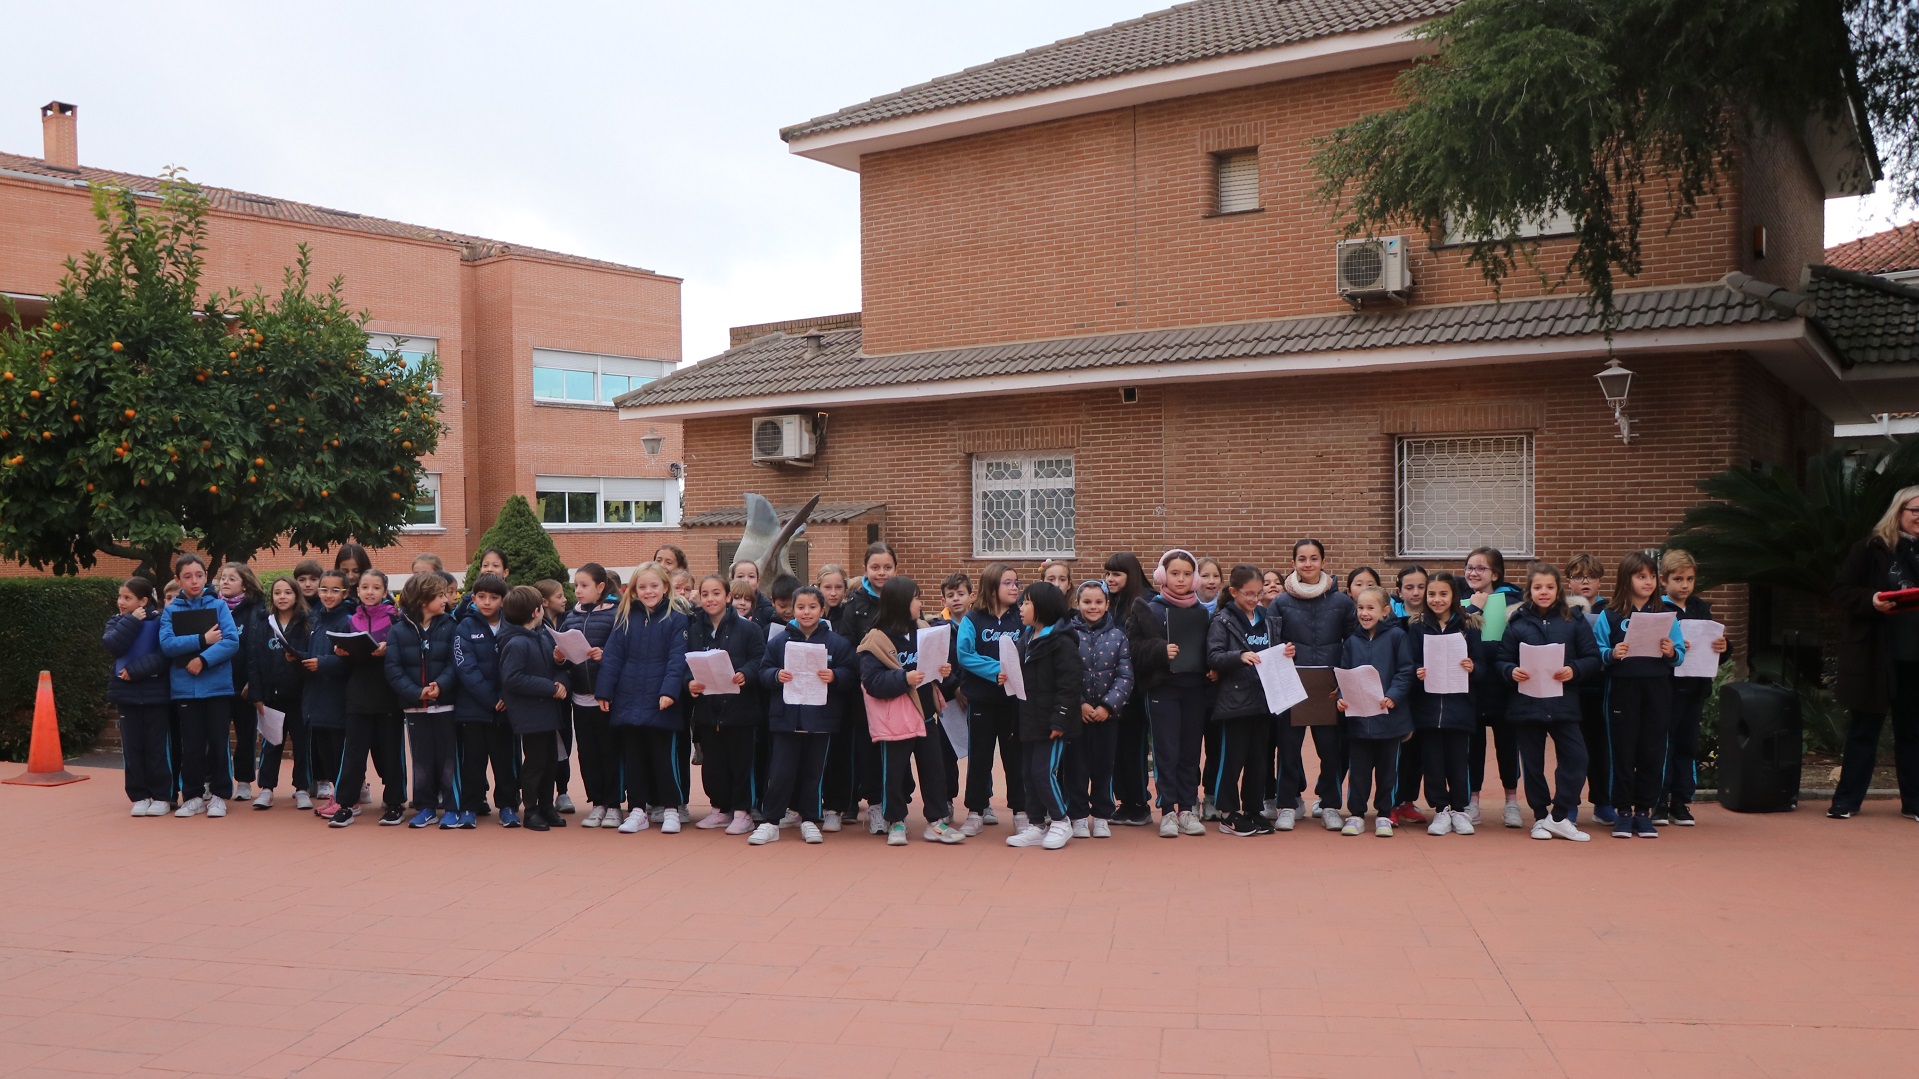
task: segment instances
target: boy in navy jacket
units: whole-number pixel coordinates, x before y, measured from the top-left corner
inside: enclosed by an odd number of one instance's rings
[[[454,664],[459,690],[454,697],[455,736],[459,744],[461,803],[468,812],[486,814],[487,767],[490,760],[502,827],[518,827],[519,760],[515,740],[505,714],[505,703],[500,692],[497,635],[502,625],[500,609],[509,585],[498,575],[484,574],[479,577],[464,602],[469,613],[457,623],[454,641]]]
[[[522,747],[521,777],[526,829],[538,832],[565,825],[565,819],[555,810],[555,774],[564,703],[570,692],[554,659],[551,635],[545,627],[544,601],[538,589],[524,585],[510,589],[501,605],[503,624],[498,637],[500,687],[507,718]]]

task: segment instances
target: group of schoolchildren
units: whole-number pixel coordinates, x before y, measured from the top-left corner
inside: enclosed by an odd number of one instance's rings
[[[918,794],[926,841],[956,845],[996,824],[994,756],[1002,764],[1012,846],[1051,849],[1154,820],[1162,837],[1292,831],[1306,814],[1345,836],[1363,835],[1369,806],[1378,837],[1421,823],[1432,836],[1475,832],[1490,735],[1505,796],[1502,824],[1522,828],[1521,788],[1534,817],[1533,838],[1581,840],[1580,804],[1619,838],[1656,838],[1659,824],[1689,825],[1699,722],[1711,679],[1674,676],[1687,650],[1683,621],[1711,619],[1686,552],[1625,556],[1608,597],[1597,558],[1582,554],[1564,569],[1536,561],[1509,583],[1500,551],[1474,550],[1460,574],[1403,566],[1390,589],[1370,566],[1337,580],[1318,540],[1297,542],[1290,571],[1264,571],[1170,549],[1149,572],[1131,552],[1108,558],[1101,576],[1074,585],[1068,564],[1049,560],[1030,584],[1003,562],[941,580],[937,601],[902,573],[888,544],[872,544],[856,577],[829,565],[810,586],[783,574],[763,592],[754,562],[696,579],[678,547],[664,546],[627,581],[595,562],[574,572],[572,600],[556,580],[509,587],[506,556],[489,549],[463,596],[435,556],[421,555],[397,598],[359,545],[343,545],[330,571],[309,559],[264,590],[251,567],[181,555],[163,598],[145,578],[126,580],[105,632],[134,816],[225,817],[230,799],[273,808],[288,748],[293,805],[344,829],[372,804],[368,764],[381,780],[380,824],[467,830],[495,812],[501,825],[545,832],[579,813],[568,789],[579,780],[586,828],[677,833],[684,823],[769,844],[791,827],[809,844],[858,821],[893,845],[907,845],[910,802]],[[1379,701],[1337,700],[1320,723],[1273,711],[1259,665],[1282,655],[1299,668],[1374,669]],[[1627,631],[1637,613],[1677,615],[1655,656],[1628,650]],[[1464,692],[1427,692],[1429,641],[1453,635],[1438,654],[1462,667]],[[1536,673],[1522,662],[1521,645],[1561,645],[1564,665]],[[695,822],[689,810],[691,766],[699,765],[710,812]],[[1320,766],[1309,810],[1302,750],[1309,730]],[[1534,676],[1562,683],[1557,693],[1527,692]],[[919,662],[926,646],[946,657],[930,670]]]

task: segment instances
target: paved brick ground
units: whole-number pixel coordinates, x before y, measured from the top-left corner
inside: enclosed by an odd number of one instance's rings
[[[1919,1053],[1919,924],[1906,913],[1919,887],[1919,827],[1879,801],[1851,823],[1812,813],[1746,818],[1703,807],[1700,827],[1651,841],[1537,842],[1497,826],[1472,838],[1292,836],[1163,840],[1141,828],[1055,852],[1009,850],[992,832],[963,846],[898,849],[847,831],[809,848],[792,836],[764,849],[713,833],[424,832],[360,824],[340,832],[286,808],[213,820],[129,819],[113,771],[89,782],[51,791],[0,786],[0,1073],[279,1076],[767,1075],[772,1076],[1129,1076],[1165,1073],[1324,1076],[1773,1076],[1910,1074]]]

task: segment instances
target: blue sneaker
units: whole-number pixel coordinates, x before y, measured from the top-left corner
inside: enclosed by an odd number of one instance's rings
[[[514,809],[502,807],[499,811],[500,824],[506,828],[516,828],[521,827],[520,817]]]
[[[1613,806],[1607,805],[1598,805],[1593,809],[1593,818],[1596,822],[1606,825],[1612,825],[1619,822],[1620,816]]]
[[[460,814],[459,828],[466,830],[470,830],[476,828],[476,814],[472,811],[465,811]]]
[[[419,810],[409,822],[409,827],[415,829],[428,827],[435,823],[439,816],[439,811],[431,808]]]
[[[460,811],[446,811],[440,821],[440,827],[444,830],[457,829],[460,825],[463,815]]]

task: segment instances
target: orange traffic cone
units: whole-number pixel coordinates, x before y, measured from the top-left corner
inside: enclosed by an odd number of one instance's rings
[[[41,671],[39,679],[27,770],[19,775],[0,782],[23,785],[54,786],[85,780],[92,777],[65,771],[54,704],[50,671]]]

